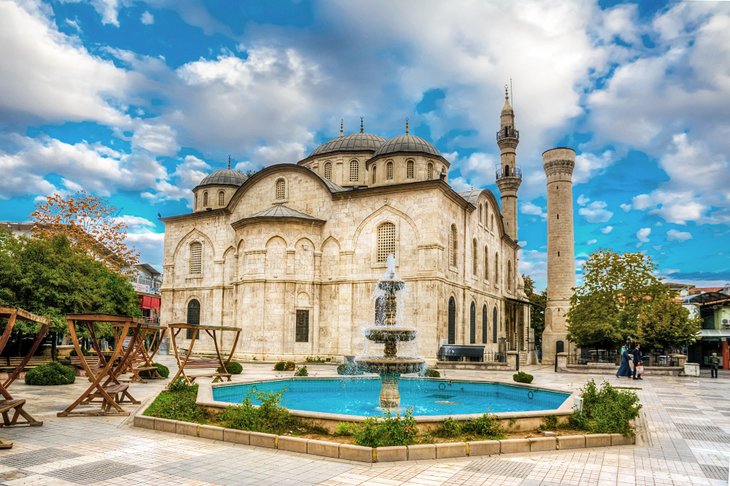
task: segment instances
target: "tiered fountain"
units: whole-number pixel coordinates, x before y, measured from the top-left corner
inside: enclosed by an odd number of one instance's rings
[[[400,396],[398,388],[398,379],[401,374],[421,372],[425,361],[418,357],[397,357],[397,346],[399,342],[406,342],[414,340],[416,335],[416,328],[403,326],[397,323],[398,294],[406,284],[395,276],[395,259],[393,255],[389,255],[387,259],[387,270],[383,278],[377,284],[376,297],[376,316],[383,316],[377,319],[374,326],[365,329],[365,337],[372,342],[384,344],[383,356],[358,356],[355,361],[363,371],[379,374],[381,378],[380,407],[387,411],[400,409]]]

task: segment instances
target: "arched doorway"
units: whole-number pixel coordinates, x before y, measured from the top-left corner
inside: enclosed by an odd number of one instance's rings
[[[455,344],[456,324],[456,312],[455,301],[453,297],[450,297],[448,305],[448,344]]]

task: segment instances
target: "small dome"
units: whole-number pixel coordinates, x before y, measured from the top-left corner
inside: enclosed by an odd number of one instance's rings
[[[198,186],[211,185],[225,185],[240,186],[247,180],[247,176],[239,170],[224,169],[213,172],[201,180]]]
[[[424,153],[436,156],[441,156],[440,152],[430,143],[419,137],[411,135],[403,135],[389,139],[375,152],[375,156],[401,152],[417,152]]]
[[[337,137],[319,146],[312,151],[309,157],[331,153],[344,151],[348,152],[375,151],[386,141],[385,138],[373,134],[365,133],[355,133],[349,135]]]

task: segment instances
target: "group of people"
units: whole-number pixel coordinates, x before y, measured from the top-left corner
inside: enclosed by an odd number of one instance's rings
[[[622,346],[620,354],[621,356],[621,364],[616,374],[617,378],[624,377],[632,378],[636,380],[642,380],[643,368],[641,352],[639,343],[636,343],[632,346],[627,344],[627,345]]]

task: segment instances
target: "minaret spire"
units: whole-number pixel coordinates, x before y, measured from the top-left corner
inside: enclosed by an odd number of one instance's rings
[[[227,169],[230,170],[231,168],[231,157],[229,154],[228,158],[228,162]]]
[[[405,123],[405,135],[408,136],[409,136],[409,120],[406,116]]]
[[[342,118],[340,121],[340,127],[339,136],[343,136],[344,134],[344,121]]]
[[[364,133],[364,118],[362,115],[360,118],[360,133]]]
[[[501,194],[502,208],[502,213],[506,234],[517,242],[517,192],[521,183],[522,175],[516,164],[516,148],[519,142],[519,132],[515,129],[514,114],[510,101],[510,90],[505,83],[505,101],[500,116],[500,128],[497,134],[497,142],[500,149],[500,167],[497,171],[496,182]]]

